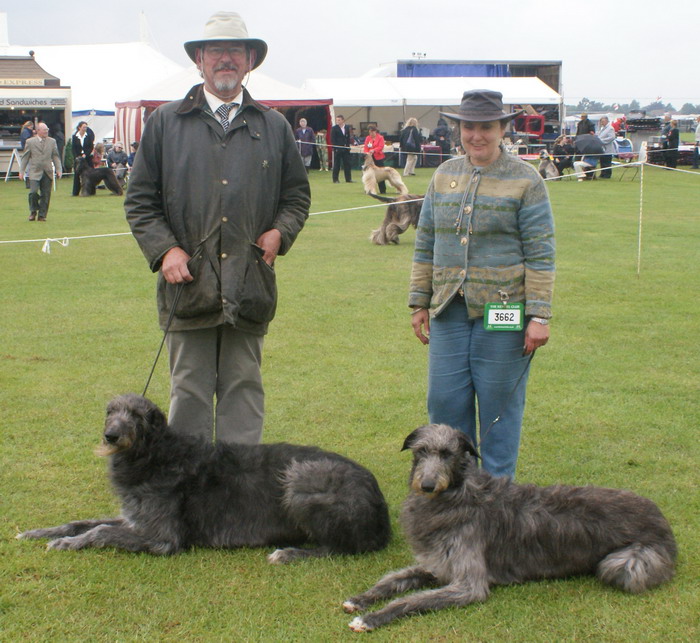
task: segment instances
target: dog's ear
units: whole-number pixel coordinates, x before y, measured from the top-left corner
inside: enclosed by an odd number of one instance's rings
[[[147,421],[153,430],[164,430],[167,426],[167,421],[165,415],[158,406],[151,401],[143,397],[145,403],[147,404],[147,410],[145,416]]]
[[[426,428],[425,424],[424,426],[419,427],[412,432],[405,438],[401,451],[411,449],[416,440],[418,439],[421,431]]]
[[[479,460],[480,457],[477,451],[470,438],[461,431],[457,431],[458,435],[457,436],[459,447],[463,453],[468,453]]]

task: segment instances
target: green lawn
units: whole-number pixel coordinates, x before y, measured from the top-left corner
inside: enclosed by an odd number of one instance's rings
[[[367,238],[383,217],[383,207],[312,216],[288,256],[277,261],[281,301],[265,345],[266,440],[316,444],[348,455],[374,471],[389,502],[396,533],[388,550],[370,555],[305,561],[282,567],[268,565],[265,550],[197,550],[167,559],[107,550],[47,553],[42,542],[14,540],[17,531],[117,513],[118,507],[104,474],[105,462],[92,454],[100,436],[105,404],[114,394],[142,390],[160,340],[154,301],[155,279],[130,235],[71,240],[65,248],[52,242],[50,254],[41,253],[42,239],[127,233],[121,199],[100,190],[94,198],[70,198],[71,179],[63,179],[53,200],[47,223],[28,223],[25,188],[18,180],[0,184],[0,240],[37,239],[30,243],[0,244],[0,405],[2,420],[0,438],[0,641],[331,641],[355,639],[340,604],[391,569],[407,565],[412,555],[396,522],[409,471],[409,455],[399,452],[405,435],[425,421],[426,350],[412,334],[406,300],[414,230],[402,235],[400,246],[374,247]],[[406,619],[368,636],[377,641],[695,641],[700,639],[700,496],[698,492],[700,360],[697,338],[700,318],[699,176],[645,168],[641,272],[636,276],[641,186],[629,170],[623,180],[548,183],[557,223],[557,277],[552,338],[533,360],[518,476],[520,482],[590,484],[628,488],[656,500],[673,526],[681,550],[674,582],[642,596],[627,596],[588,577],[500,588],[483,604]],[[358,183],[333,185],[328,174],[312,173],[313,212],[373,205]],[[167,359],[161,359],[148,395],[167,410]],[[406,181],[411,192],[424,192],[432,172],[426,168]]]

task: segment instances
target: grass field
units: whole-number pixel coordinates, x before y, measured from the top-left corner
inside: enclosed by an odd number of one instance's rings
[[[121,199],[99,191],[95,198],[70,198],[70,179],[63,179],[54,195],[47,223],[27,223],[26,190],[18,180],[0,184],[0,241],[34,239],[31,243],[0,244],[0,410],[0,512],[0,641],[338,641],[354,639],[339,605],[390,569],[409,564],[411,555],[397,521],[409,469],[409,456],[399,451],[405,435],[425,420],[426,350],[412,335],[406,301],[414,231],[404,233],[398,246],[376,247],[367,238],[383,217],[382,207],[311,216],[290,254],[277,262],[281,301],[265,345],[264,372],[267,395],[265,440],[315,444],[347,454],[374,471],[390,504],[395,534],[389,549],[372,555],[306,561],[284,567],[269,566],[265,550],[197,550],[167,559],[107,550],[45,552],[43,543],[14,540],[17,531],[117,513],[118,507],[93,448],[99,441],[105,403],[117,393],[142,390],[160,340],[154,301],[155,279],[130,235],[71,240],[66,247],[52,242],[50,255],[41,252],[43,239],[127,233]],[[370,635],[373,641],[635,641],[696,641],[700,639],[700,496],[698,492],[700,360],[697,338],[700,318],[699,176],[645,168],[641,272],[636,276],[641,185],[628,174],[622,180],[548,183],[557,223],[557,273],[552,340],[533,360],[518,476],[520,482],[590,484],[629,488],[658,502],[673,527],[681,549],[674,582],[642,596],[627,596],[587,577],[498,588],[484,604],[406,619]],[[333,185],[328,174],[312,173],[313,213],[371,205],[358,183]],[[148,395],[167,410],[168,380],[165,357],[157,369]],[[407,183],[412,193],[425,190],[432,171],[424,169]]]

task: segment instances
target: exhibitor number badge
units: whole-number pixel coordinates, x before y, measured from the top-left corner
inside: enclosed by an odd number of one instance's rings
[[[504,303],[486,303],[484,313],[484,329],[491,331],[519,331],[523,329],[524,307],[524,303],[514,303],[510,304]]]

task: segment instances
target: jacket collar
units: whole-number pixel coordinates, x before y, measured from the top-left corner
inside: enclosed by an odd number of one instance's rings
[[[207,109],[208,104],[204,93],[203,82],[191,88],[180,104],[176,111],[177,114],[188,114],[198,110],[202,110]],[[247,89],[243,88],[243,97],[239,111],[240,112],[245,109],[250,108],[263,112],[269,111],[270,108],[252,99]]]

